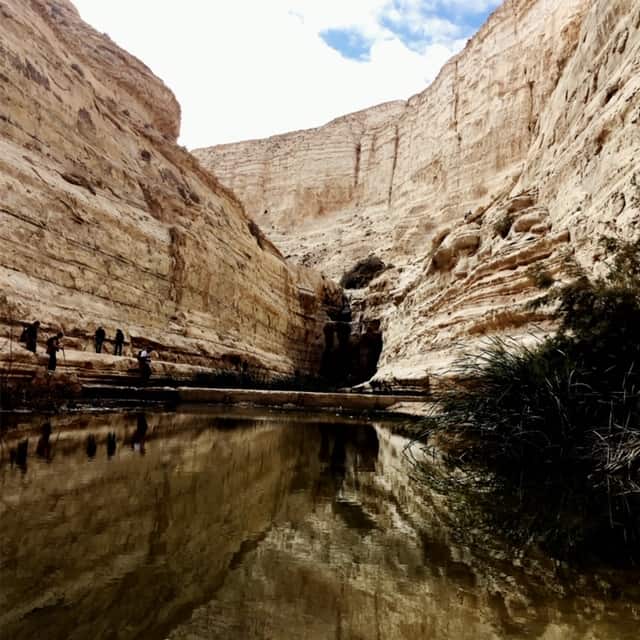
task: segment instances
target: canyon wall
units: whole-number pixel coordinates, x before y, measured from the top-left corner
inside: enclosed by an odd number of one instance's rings
[[[289,264],[246,214],[237,199],[176,142],[180,125],[180,109],[173,94],[140,62],[83,23],[74,7],[65,0],[0,0],[0,354],[4,358],[13,349],[14,368],[29,372],[44,361],[42,342],[36,357],[15,345],[21,322],[41,320],[41,340],[62,328],[68,356],[61,366],[89,375],[104,370],[116,378],[135,374],[136,360],[106,356],[89,358],[94,330],[102,325],[110,338],[120,326],[127,336],[125,355],[132,355],[143,346],[153,347],[167,375],[184,379],[210,374],[241,375],[270,381],[317,374],[321,364],[327,308],[342,301],[338,288],[305,268]]]
[[[405,102],[395,102],[340,118],[321,128],[253,141],[198,150],[194,153],[235,193],[278,246],[301,264],[318,267],[336,279],[370,253],[382,258],[387,268],[367,285],[351,292],[352,307],[364,322],[379,320],[385,339],[375,383],[426,384],[438,374],[450,371],[452,361],[494,335],[509,335],[521,341],[538,339],[551,329],[548,313],[529,309],[528,303],[540,294],[536,274],[565,280],[576,262],[594,270],[606,258],[596,242],[603,235],[632,235],[640,222],[640,169],[637,158],[640,147],[640,8],[635,0],[505,0],[460,54],[452,59],[429,88]]]

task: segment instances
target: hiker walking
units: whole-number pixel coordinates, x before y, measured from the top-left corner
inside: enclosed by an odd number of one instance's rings
[[[47,369],[52,372],[56,370],[57,364],[57,352],[61,349],[65,350],[61,343],[63,336],[63,332],[59,332],[55,335],[50,337],[47,341],[46,345],[49,358]]]
[[[125,340],[125,336],[121,329],[118,328],[116,332],[115,337],[114,355],[122,356],[123,345]]]
[[[38,332],[40,325],[39,321],[36,320],[35,322],[29,324],[25,327],[21,336],[21,342],[24,338],[26,349],[30,351],[35,354],[36,353]]]
[[[105,330],[101,326],[96,330],[94,340],[95,338],[95,345],[96,353],[101,353],[103,344],[106,337]]]

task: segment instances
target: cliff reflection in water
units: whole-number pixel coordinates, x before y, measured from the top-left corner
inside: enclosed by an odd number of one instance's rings
[[[489,534],[484,544],[468,544],[460,531],[459,500],[432,486],[428,491],[409,477],[403,441],[378,424],[290,414],[251,414],[247,412],[229,415],[179,414],[122,414],[70,416],[54,419],[49,457],[31,455],[26,470],[10,465],[5,454],[0,470],[0,637],[61,639],[190,638],[435,638],[440,639],[539,638],[550,639],[635,638],[639,612],[638,574],[574,572],[539,555],[517,556],[500,542],[500,531]],[[34,450],[44,419],[15,425],[7,444],[28,438]],[[467,516],[464,527],[474,527]]]

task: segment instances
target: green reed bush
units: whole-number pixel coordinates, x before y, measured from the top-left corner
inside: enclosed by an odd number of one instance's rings
[[[557,333],[537,347],[527,348],[508,340],[496,339],[478,354],[461,359],[456,366],[456,384],[446,385],[434,393],[434,409],[426,424],[428,434],[439,432],[447,435],[453,456],[490,463],[498,468],[537,469],[560,464],[580,469],[595,482],[607,482],[611,474],[623,475],[633,483],[640,467],[640,242],[623,242],[607,239],[602,244],[610,256],[605,275],[592,279],[580,272],[569,284],[554,286],[536,301],[536,306],[553,305],[559,323]]]

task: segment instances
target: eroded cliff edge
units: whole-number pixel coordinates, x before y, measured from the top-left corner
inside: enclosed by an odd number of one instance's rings
[[[565,279],[575,263],[596,270],[603,256],[596,240],[606,234],[633,235],[640,224],[640,9],[635,0],[506,0],[459,55],[453,58],[427,90],[405,102],[395,102],[340,118],[318,129],[196,151],[196,155],[235,193],[279,246],[302,264],[319,266],[336,278],[370,253],[380,257],[388,267],[367,286],[352,293],[353,306],[367,322],[380,319],[385,342],[375,380],[417,382],[448,370],[453,359],[491,334],[510,335],[520,340],[536,339],[550,329],[548,316],[527,306],[539,293],[531,273],[546,273],[557,279]]]
[[[88,362],[80,353],[91,351],[93,331],[101,324],[111,337],[120,326],[127,334],[126,355],[147,344],[156,350],[162,374],[187,380],[215,372],[271,381],[317,376],[324,349],[324,328],[328,309],[342,301],[338,288],[318,274],[287,262],[244,211],[240,202],[176,142],[180,125],[180,109],[173,94],[144,65],[83,23],[74,7],[65,0],[1,0],[0,5],[0,221],[1,351],[7,356],[9,335],[18,336],[21,321],[40,319],[42,339],[61,328],[65,331],[67,356],[61,368],[75,369],[86,378],[135,375],[135,361],[106,356]],[[13,371],[28,372],[43,363],[14,344]]]

